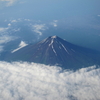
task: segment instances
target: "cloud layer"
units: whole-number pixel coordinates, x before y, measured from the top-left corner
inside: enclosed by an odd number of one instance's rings
[[[100,68],[96,69],[95,70],[95,66],[93,66],[86,68],[81,69],[75,72],[71,71],[62,71],[61,68],[59,68],[55,66],[48,66],[40,64],[23,62],[14,62],[10,63],[4,62],[0,62],[0,100],[100,100]]]

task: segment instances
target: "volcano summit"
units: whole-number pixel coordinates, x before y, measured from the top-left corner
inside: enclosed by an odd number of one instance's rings
[[[64,40],[56,36],[51,36],[47,38],[35,44],[36,45],[30,44],[6,56],[4,60],[9,61],[26,61],[31,62],[40,63],[48,65],[56,65],[60,66],[65,69],[77,69],[83,67],[85,67],[93,65],[98,65],[100,61],[99,59],[100,57],[100,53],[91,49],[90,49],[83,47],[75,45]]]

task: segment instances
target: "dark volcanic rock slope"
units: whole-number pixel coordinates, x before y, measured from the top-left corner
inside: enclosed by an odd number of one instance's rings
[[[82,67],[86,67],[92,65],[97,64],[99,63],[98,58],[99,60],[98,52],[97,52],[93,50],[78,46],[70,43],[56,36],[51,36],[53,37],[49,37],[40,42],[36,44],[35,45],[31,44],[13,53],[9,54],[10,55],[6,57],[5,60],[10,61],[17,61],[21,60],[22,61],[26,61],[40,63],[50,65],[58,65],[64,67],[62,68],[73,69],[77,69]]]

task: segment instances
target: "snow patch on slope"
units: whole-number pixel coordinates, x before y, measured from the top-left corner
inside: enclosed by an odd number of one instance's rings
[[[20,43],[18,48],[12,51],[11,53],[13,53],[24,47],[28,45],[28,43],[27,45],[24,41],[20,41],[22,42]]]

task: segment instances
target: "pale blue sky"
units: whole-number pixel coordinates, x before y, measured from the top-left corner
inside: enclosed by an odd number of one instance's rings
[[[51,35],[57,35],[61,37],[61,38],[65,38],[66,40],[75,44],[84,46],[100,50],[100,45],[99,47],[100,41],[100,0],[7,0],[0,0],[0,35],[4,37],[5,36],[10,36],[10,37],[14,36],[17,38],[19,38],[27,42],[35,42],[45,38]]]

